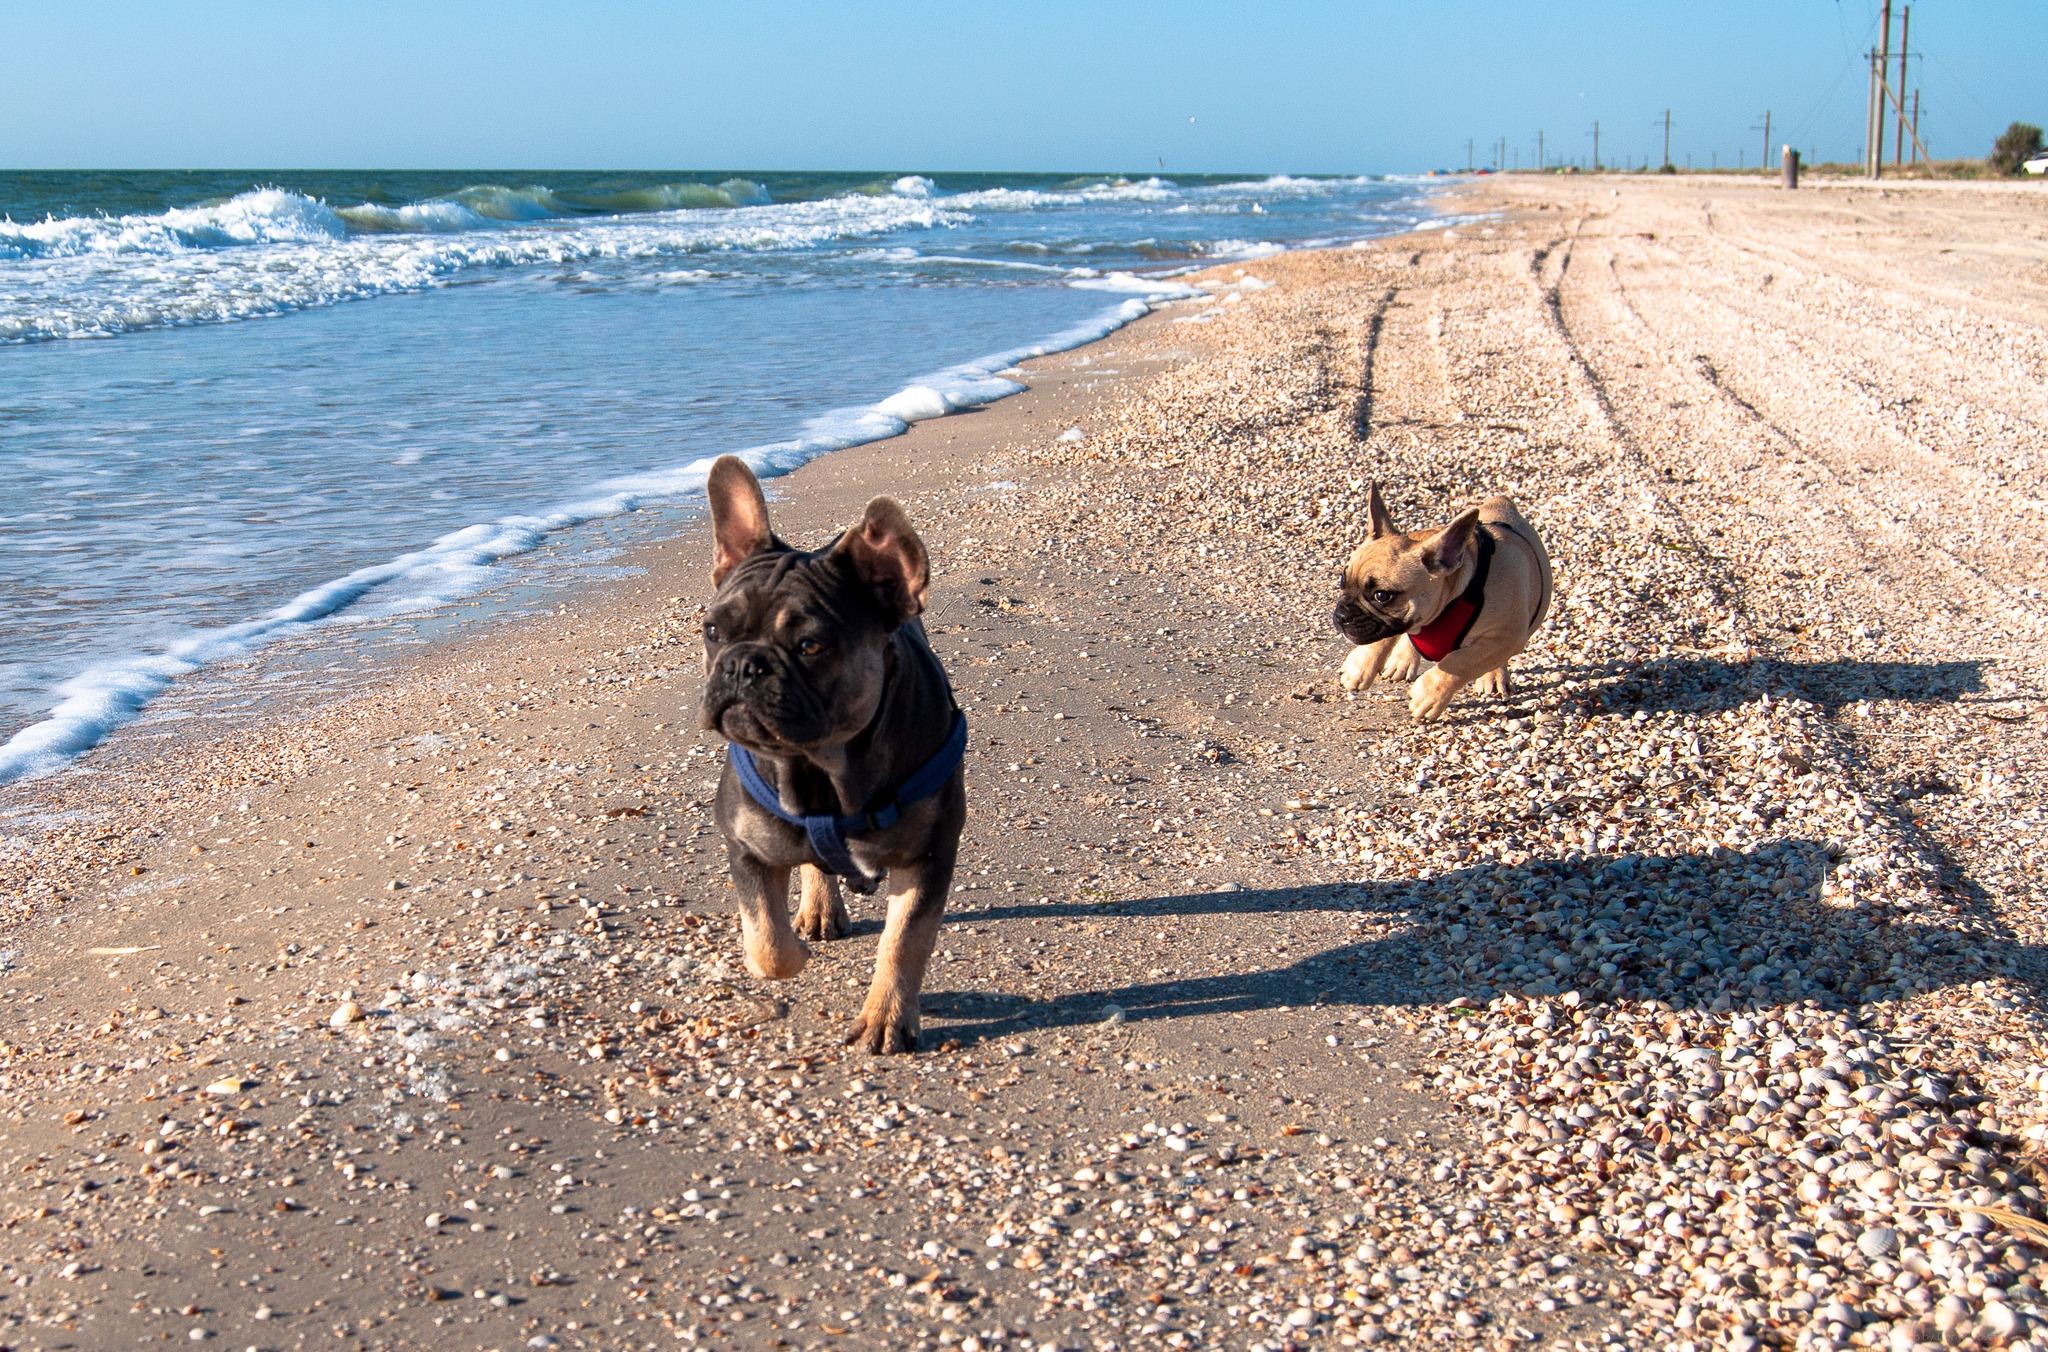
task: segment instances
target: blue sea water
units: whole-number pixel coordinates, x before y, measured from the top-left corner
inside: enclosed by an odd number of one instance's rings
[[[1015,175],[52,173],[0,174],[0,638],[0,783],[65,765],[179,679],[278,639],[391,623],[499,583],[540,545],[639,508],[688,503],[716,454],[743,453],[766,474],[1017,390],[998,373],[1027,356],[1081,344],[1188,290],[1175,276],[1213,263],[1384,235],[1433,220],[1425,183],[1376,179],[1075,177]]]

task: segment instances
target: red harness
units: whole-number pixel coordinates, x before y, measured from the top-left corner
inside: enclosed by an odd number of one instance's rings
[[[1425,659],[1439,663],[1462,643],[1483,609],[1485,587],[1495,546],[1492,534],[1482,526],[1476,532],[1477,560],[1473,576],[1467,588],[1444,609],[1430,624],[1408,635],[1410,642]]]

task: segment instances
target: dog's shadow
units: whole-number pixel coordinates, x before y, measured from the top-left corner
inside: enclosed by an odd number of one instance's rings
[[[1586,1002],[1659,998],[1678,1006],[1771,1006],[1812,998],[1840,1007],[1942,984],[1980,979],[1984,971],[1956,969],[1945,977],[1926,971],[1890,972],[1868,926],[1809,897],[1786,896],[1782,921],[1754,921],[1741,937],[1771,952],[1734,952],[1707,945],[1635,944],[1635,952],[1611,954],[1620,970],[1602,977],[1594,959],[1577,957],[1565,971],[1522,968],[1496,986],[1467,968],[1466,960],[1503,943],[1501,929],[1527,929],[1531,920],[1512,911],[1465,942],[1400,934],[1345,943],[1274,967],[1251,962],[1203,975],[1165,974],[1139,982],[1075,986],[1040,995],[962,988],[942,962],[934,964],[921,1003],[929,1041],[952,1039],[966,1045],[1043,1030],[1078,1030],[1112,1021],[1133,1025],[1311,1006],[1442,1006],[1462,996],[1482,1002],[1499,994],[1552,995],[1575,989]],[[1423,911],[1417,893],[1502,897],[1501,907],[1522,906],[1528,915],[1580,906],[1577,924],[1590,921],[1609,903],[1609,935],[1623,944],[1646,937],[1631,926],[1656,899],[1687,891],[1710,893],[1712,877],[1740,877],[1760,866],[1773,877],[1795,869],[1813,881],[1825,876],[1829,854],[1819,841],[1796,839],[1769,843],[1754,851],[1698,855],[1536,858],[1512,869],[1488,862],[1421,881],[1410,879],[1142,898],[1110,906],[1069,901],[997,905],[948,916],[953,925],[1014,920],[1100,920],[1104,918],[1256,920],[1316,912],[1385,920]],[[1253,926],[1247,923],[1221,950],[1252,954]],[[1178,967],[1194,960],[1178,947],[1160,950],[1153,961]],[[1939,937],[1932,926],[1917,932],[1923,941]]]
[[[1483,697],[1467,690],[1451,706],[1444,717],[1451,724],[1478,723],[1565,707],[1585,715],[1635,712],[1722,713],[1751,704],[1764,695],[1805,699],[1830,716],[1859,701],[1898,701],[1921,704],[1999,704],[1986,688],[1985,662],[1969,658],[1928,662],[1855,660],[1791,661],[1762,657],[1744,661],[1690,656],[1595,663],[1531,662],[1513,667],[1510,692],[1505,698]],[[1386,688],[1404,702],[1408,691],[1398,682]]]
[[[1598,708],[1682,712],[1723,712],[1753,702],[1765,694],[1806,699],[1830,715],[1863,700],[1954,703],[1985,693],[1984,662],[1970,658],[1927,662],[1858,660],[1792,661],[1763,657],[1743,661],[1698,657],[1672,657],[1639,662],[1554,665],[1516,673],[1533,687],[1570,694],[1592,682],[1581,697]]]

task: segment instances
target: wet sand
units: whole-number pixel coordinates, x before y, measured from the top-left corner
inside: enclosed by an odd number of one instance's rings
[[[1217,300],[1174,305],[1094,347],[1033,363],[1027,395],[819,461],[771,485],[779,531],[820,541],[878,491],[902,498],[934,553],[931,631],[973,724],[965,864],[924,999],[926,1051],[881,1062],[836,1050],[872,960],[878,908],[784,986],[744,977],[708,803],[721,748],[695,729],[708,542],[690,531],[634,555],[645,576],[592,586],[551,616],[487,628],[308,718],[219,745],[114,740],[73,773],[11,788],[4,1046],[8,1342],[54,1348],[207,1333],[257,1346],[931,1346],[1351,1345],[1389,1339],[1787,1343],[1808,1332],[1937,1342],[1945,1326],[1994,1342],[2030,1327],[2035,1254],[1967,1206],[2035,1208],[2022,1156],[2038,1132],[2041,596],[2047,210],[2024,194],[1833,188],[1794,197],[1727,181],[1510,179],[1467,191],[1485,223],[1212,271]],[[1505,702],[1465,695],[1441,724],[1412,726],[1400,689],[1342,692],[1327,606],[1376,477],[1405,526],[1507,490],[1546,534],[1560,600]]]

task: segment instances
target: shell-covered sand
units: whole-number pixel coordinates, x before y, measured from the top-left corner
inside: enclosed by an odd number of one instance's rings
[[[780,987],[744,977],[707,804],[722,748],[694,730],[707,543],[686,533],[551,616],[487,629],[325,707],[230,736],[145,720],[66,774],[6,789],[6,938],[0,1339],[31,1348],[219,1335],[237,1346],[1287,1347],[1401,1343],[1673,1347],[2015,1345],[2047,1326],[2036,1157],[2044,1145],[2042,647],[2048,602],[2048,194],[1992,188],[1774,190],[1750,179],[1512,178],[1461,195],[1455,229],[1212,270],[1212,301],[1175,304],[1101,345],[1032,364],[1029,394],[819,462],[771,486],[783,534],[816,542],[878,491],[905,501],[937,565],[929,628],[973,722],[964,869],[924,998],[926,1051],[878,1062],[836,1050],[872,960],[877,912]],[[1409,528],[1506,491],[1546,537],[1559,595],[1504,701],[1465,694],[1440,724],[1411,725],[1400,688],[1345,695],[1327,612],[1375,479]]]

